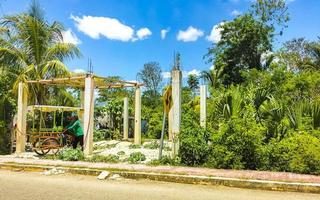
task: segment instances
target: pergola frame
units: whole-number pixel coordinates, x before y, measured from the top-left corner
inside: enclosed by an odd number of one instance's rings
[[[17,126],[16,153],[21,153],[25,151],[26,131],[27,122],[26,124],[27,106],[27,96],[28,94],[26,84],[39,84],[51,86],[58,86],[79,88],[81,92],[80,98],[81,106],[83,113],[80,112],[79,118],[80,118],[83,126],[84,134],[84,154],[87,156],[91,155],[93,151],[94,108],[94,89],[103,89],[120,88],[135,87],[135,113],[134,144],[141,144],[141,87],[144,84],[134,82],[119,80],[115,80],[105,77],[101,77],[91,74],[87,74],[85,75],[62,78],[47,79],[39,80],[31,80],[19,83],[18,92],[18,101]],[[129,116],[128,111],[128,100],[125,96],[124,103],[124,139],[128,139],[128,120]]]

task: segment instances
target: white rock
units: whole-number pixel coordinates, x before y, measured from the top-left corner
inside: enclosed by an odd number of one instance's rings
[[[53,168],[49,170],[48,170],[42,173],[45,175],[56,175],[65,173],[65,171],[63,170],[58,170],[57,168]]]
[[[97,179],[101,180],[105,180],[110,174],[110,172],[106,171],[102,171],[97,178]]]
[[[109,178],[112,180],[116,180],[121,178],[122,177],[118,174],[114,174]]]

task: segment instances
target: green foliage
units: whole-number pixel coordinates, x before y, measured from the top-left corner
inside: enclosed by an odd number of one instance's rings
[[[121,156],[125,155],[125,152],[124,151],[120,151],[116,153],[118,154],[117,155]]]
[[[40,15],[41,11],[39,6],[35,4],[30,4],[30,12],[7,16],[2,17],[1,29],[6,30],[0,33],[1,41],[1,52],[0,62],[7,67],[11,67],[17,69],[16,84],[20,81],[46,79],[60,77],[64,77],[71,74],[63,62],[63,61],[81,56],[80,51],[75,44],[68,43],[64,43],[62,36],[63,26],[58,22],[48,23],[43,14]],[[30,98],[34,101],[43,104],[50,100],[51,98],[64,97],[62,100],[67,100],[63,103],[70,103],[71,99],[63,95],[65,90],[65,89],[56,90],[49,92],[45,91],[45,86],[37,85],[28,91],[36,94]]]
[[[199,88],[199,77],[197,75],[191,74],[189,76],[188,74],[187,84],[188,82],[188,86],[194,93],[195,91],[195,90]]]
[[[146,138],[155,139],[161,138],[160,137],[161,135],[162,125],[163,111],[159,109],[144,108],[144,112],[148,113],[145,115],[147,120],[148,120],[148,124]]]
[[[129,149],[136,149],[141,148],[141,145],[135,144],[130,144],[129,147]]]
[[[95,143],[96,142],[104,140],[111,139],[112,137],[113,131],[106,129],[94,129],[93,139]]]
[[[286,23],[289,21],[289,17],[288,8],[286,4],[286,0],[257,0],[251,5],[252,9],[251,13],[256,16],[258,20],[266,24],[267,24],[273,28],[277,27],[275,26],[280,26],[281,28],[286,27]]]
[[[294,133],[293,135],[284,139],[279,142],[273,139],[268,145],[264,146],[261,156],[261,165],[259,168],[263,170],[286,171],[299,173],[303,173],[320,174],[320,140],[317,138],[305,133]]]
[[[151,142],[144,145],[143,148],[148,149],[157,149],[161,146],[160,145],[157,140],[155,140]]]
[[[184,108],[185,112],[182,119],[182,128],[181,132],[179,136],[180,143],[179,154],[182,163],[188,165],[201,165],[206,161],[208,153],[209,148],[208,147],[208,143],[209,135],[208,131],[200,127],[198,121],[199,120],[198,116],[192,108],[191,110],[189,105],[188,108]]]
[[[84,156],[83,151],[79,148],[75,149],[71,148],[64,148],[59,151],[57,156],[59,160],[60,159],[66,161],[77,161],[84,160]]]
[[[218,129],[213,131],[212,138],[212,143],[210,147],[210,152],[208,160],[207,165],[217,168],[254,169],[257,169],[257,164],[259,161],[257,157],[259,154],[259,150],[263,143],[265,128],[256,122],[252,113],[247,113],[240,117],[235,117],[225,122],[220,123]],[[248,110],[251,108],[247,108]]]
[[[215,73],[219,75],[218,77],[224,85],[230,85],[234,83],[239,83],[243,82],[243,77],[240,72],[255,68],[259,70],[264,68],[261,63],[261,55],[271,50],[271,45],[272,39],[271,34],[273,30],[261,22],[254,19],[252,15],[248,14],[245,14],[236,18],[232,21],[226,22],[218,26],[222,29],[221,34],[221,40],[208,51],[207,57],[209,62],[213,62]]]
[[[119,161],[119,156],[110,154],[108,155],[94,155],[91,157],[87,159],[86,160],[86,161],[93,162],[97,162],[112,163],[118,163]]]
[[[93,150],[108,149],[114,148],[118,143],[113,143],[115,144],[109,144],[99,145],[95,145],[93,148]]]
[[[138,163],[142,161],[145,161],[146,159],[145,155],[143,153],[139,152],[133,152],[135,153],[131,153],[128,159],[128,162],[133,164]]]
[[[175,166],[179,165],[181,161],[179,157],[177,157],[174,159],[168,156],[162,156],[162,157],[160,160],[156,159],[152,160],[146,164],[152,166],[166,165]]]
[[[160,63],[154,62],[147,62],[149,63],[145,63],[142,70],[137,74],[137,76],[145,85],[148,91],[150,91],[150,96],[154,98],[157,97],[160,85],[162,81],[161,68],[159,64]]]

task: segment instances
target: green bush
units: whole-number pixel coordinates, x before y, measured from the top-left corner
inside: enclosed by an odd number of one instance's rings
[[[207,165],[217,168],[249,169],[256,169],[259,164],[259,156],[260,150],[263,144],[265,128],[255,121],[255,119],[251,116],[248,115],[244,117],[234,117],[227,122],[221,123],[218,130],[214,130],[212,136],[212,144],[210,147],[210,154],[208,157]]]
[[[134,164],[134,163],[138,163],[142,161],[146,160],[146,158],[144,154],[140,152],[133,152],[135,153],[131,153],[128,159],[128,162]]]
[[[158,149],[160,147],[160,143],[159,145],[158,141],[155,140],[151,142],[144,145],[143,147],[147,149]]]
[[[320,174],[320,140],[315,137],[305,133],[296,133],[278,142],[276,140],[272,140],[268,145],[264,147],[261,156],[261,164],[260,169],[265,170],[282,171],[286,171],[300,173],[316,174]]]
[[[181,162],[184,164],[189,165],[200,165],[206,162],[208,154],[208,149],[209,151],[207,140],[207,134],[208,134],[206,130],[199,128],[188,127],[188,128],[183,128],[180,134],[180,140],[179,157],[181,158]]]
[[[63,148],[63,149],[59,151],[57,155],[58,159],[60,159],[66,161],[77,161],[84,160],[84,156],[83,151],[79,148],[75,149],[71,148]]]
[[[147,163],[147,165],[154,166],[163,165],[167,165],[174,166],[179,165],[181,161],[179,157],[177,157],[174,159],[168,156],[161,156],[163,157],[159,160],[160,159],[155,159]]]
[[[120,151],[116,153],[118,154],[117,155],[121,156],[126,154],[125,153],[124,151]]]
[[[141,148],[141,145],[135,144],[130,144],[129,147],[129,149],[137,149]]]
[[[108,139],[111,139],[111,135],[112,135],[111,131],[107,129],[94,129],[93,140],[96,142]]]
[[[94,155],[90,158],[86,159],[86,161],[93,162],[98,162],[113,163],[118,163],[119,161],[119,156],[111,154],[107,155]]]

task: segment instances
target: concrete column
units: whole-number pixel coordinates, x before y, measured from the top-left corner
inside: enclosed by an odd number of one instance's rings
[[[172,105],[173,113],[172,133],[173,137],[173,157],[177,156],[178,155],[179,147],[179,137],[181,121],[181,96],[182,78],[182,74],[180,70],[172,70],[172,93],[173,107]]]
[[[84,114],[83,118],[84,142],[84,152],[85,156],[87,156],[92,155],[93,147],[93,139],[94,119],[94,88],[95,86],[93,77],[91,75],[85,78],[84,104]]]
[[[17,114],[16,135],[17,133],[16,140],[16,153],[21,153],[25,152],[26,134],[26,130],[27,122],[26,124],[27,106],[27,98],[28,100],[26,86],[24,83],[20,82],[18,86],[18,109]]]
[[[134,136],[134,144],[142,145],[141,144],[141,89],[140,87],[136,87],[135,94],[135,119]]]
[[[124,100],[123,115],[123,140],[128,140],[129,124],[129,117],[128,102],[128,97],[125,97]]]
[[[168,114],[168,140],[171,141],[172,141],[173,137],[172,130],[173,116],[173,109],[170,109],[169,113]]]
[[[83,115],[84,117],[84,108],[83,110],[84,106],[84,90],[82,87],[80,90],[80,107],[83,108],[79,111],[78,116],[79,114],[79,118],[82,124],[83,124],[84,120]]]
[[[201,85],[200,88],[200,126],[204,128],[206,127],[206,107],[207,91],[207,86],[205,85]]]

